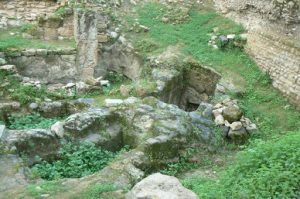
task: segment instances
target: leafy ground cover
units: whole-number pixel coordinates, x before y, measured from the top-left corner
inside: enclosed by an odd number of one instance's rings
[[[8,118],[9,119],[9,123],[7,127],[10,129],[46,129],[48,128],[59,120],[61,118],[45,118],[43,117],[39,114],[32,114],[28,115],[13,115]]]
[[[32,170],[33,174],[44,179],[49,180],[54,180],[62,178],[77,178],[89,175],[102,169],[110,162],[115,158],[118,153],[111,152],[97,147],[92,143],[84,142],[79,144],[67,143],[60,149],[59,154],[59,159],[53,162],[42,161],[42,162],[33,166]]]
[[[3,31],[0,32],[0,52],[3,52],[9,50],[15,50],[27,48],[46,49],[53,49],[71,47],[75,47],[75,43],[73,40],[55,41],[48,41],[37,39],[32,39],[24,38],[22,37],[22,33],[28,30],[32,26],[27,24],[27,25],[22,26],[24,27],[10,29]]]

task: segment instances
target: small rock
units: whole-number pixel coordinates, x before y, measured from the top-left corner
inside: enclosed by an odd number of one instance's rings
[[[218,115],[215,119],[215,123],[218,125],[224,125],[225,123],[224,117],[222,115]]]
[[[59,138],[63,138],[64,134],[64,129],[63,127],[64,123],[59,121],[57,122],[53,125],[50,127],[51,132],[58,136]]]
[[[6,126],[4,125],[0,125],[0,139],[1,141],[1,137],[4,135],[6,128]]]
[[[235,131],[231,129],[228,134],[228,136],[234,143],[239,144],[245,143],[246,139],[247,141],[248,135],[248,134],[245,128],[240,128],[242,129],[236,130]]]
[[[109,80],[100,80],[100,82],[101,86],[105,86],[109,87],[110,85]]]
[[[0,71],[11,73],[17,73],[17,69],[15,65],[2,65],[4,66],[0,66]]]
[[[3,65],[5,65],[7,63],[5,59],[1,58],[0,59],[0,66]]]
[[[235,106],[228,106],[230,107],[226,107],[223,111],[223,115],[225,120],[229,121],[231,123],[237,121],[239,121],[241,118],[243,114],[243,113],[240,109],[239,107]]]
[[[246,127],[247,132],[251,134],[252,133],[257,130],[258,130],[256,124],[252,123],[253,124],[250,124],[247,126]]]
[[[229,34],[228,36],[227,34],[227,39],[231,40],[235,38],[235,34]]]
[[[232,122],[234,123],[230,124],[230,128],[234,131],[239,130],[242,128],[243,128],[243,126],[241,122]]]
[[[47,54],[47,50],[45,49],[37,49],[36,52],[36,54],[42,56],[46,56]]]
[[[130,93],[130,89],[126,86],[125,85],[121,85],[120,88],[120,92],[123,97],[128,97]]]
[[[115,39],[119,36],[117,32],[110,32],[109,35],[111,38]]]
[[[74,83],[68,83],[64,88],[68,89],[76,86],[76,84]]]
[[[38,104],[36,103],[31,103],[29,106],[30,109],[32,110],[36,110],[38,108]]]
[[[216,109],[212,111],[213,114],[215,118],[220,115],[222,114],[224,108],[218,108],[220,109]]]
[[[124,100],[124,104],[126,104],[127,105],[136,103],[138,100],[138,98],[134,97],[130,97]]]
[[[120,105],[124,103],[124,101],[120,99],[105,99],[105,103],[107,107],[119,106]]]

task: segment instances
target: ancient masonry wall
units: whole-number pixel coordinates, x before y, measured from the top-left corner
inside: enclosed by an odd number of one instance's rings
[[[218,0],[214,0],[215,4],[215,7],[219,12],[235,21],[244,25],[248,31],[247,51],[254,59],[260,68],[268,72],[273,81],[273,86],[277,88],[294,104],[300,108],[300,25],[300,0]]]
[[[271,35],[266,36],[257,32],[249,34],[248,41],[247,50],[252,56],[260,67],[269,73],[273,81],[273,86],[277,88],[289,98],[291,102],[295,104],[300,107],[300,48],[295,46],[291,43],[289,44],[288,42],[284,43],[278,38],[273,38],[269,36]]]
[[[29,49],[14,53],[6,54],[7,62],[16,66],[20,75],[32,78],[36,78],[45,83],[67,83],[74,80],[78,79],[78,72],[76,69],[76,49],[69,48],[67,49],[50,50],[44,49]]]
[[[46,16],[50,15],[54,12],[55,12],[58,7],[63,4],[63,0],[44,0],[40,1],[36,0],[1,0],[0,3],[0,28],[4,28],[12,26],[19,26],[27,22],[31,22],[35,20],[39,17],[42,16]]]

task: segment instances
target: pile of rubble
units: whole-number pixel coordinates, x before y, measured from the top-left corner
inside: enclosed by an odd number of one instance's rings
[[[242,111],[238,105],[238,101],[236,100],[232,100],[228,98],[217,104],[213,107],[213,115],[215,119],[215,123],[220,126],[222,127],[223,131],[225,137],[231,140],[236,143],[244,143],[249,136],[257,131],[257,126],[253,123],[252,123],[250,119],[245,117]]]
[[[216,26],[213,30],[213,33],[211,33],[207,36],[210,36],[210,41],[209,39],[208,45],[216,49],[223,48],[224,48],[227,46],[232,45],[232,47],[241,48],[246,44],[247,38],[247,34],[238,34],[240,35],[233,34],[223,35],[219,32],[219,28],[217,27]]]

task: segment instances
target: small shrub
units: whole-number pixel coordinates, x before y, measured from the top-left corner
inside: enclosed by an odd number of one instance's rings
[[[34,165],[32,169],[34,175],[40,176],[42,178],[47,180],[51,180],[63,178],[77,178],[89,175],[102,169],[110,162],[116,157],[117,153],[115,153],[98,148],[92,143],[84,142],[78,145],[70,143],[65,144],[59,151],[59,160],[52,162],[43,161],[39,164]]]
[[[107,74],[106,79],[110,81],[109,82],[113,84],[117,84],[121,83],[126,80],[125,76],[121,74],[116,72],[111,71]]]

